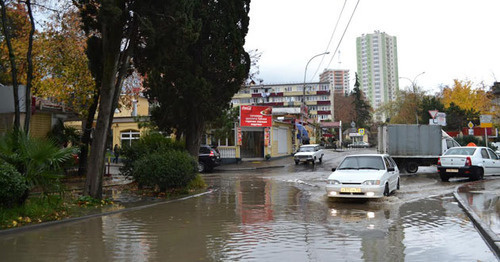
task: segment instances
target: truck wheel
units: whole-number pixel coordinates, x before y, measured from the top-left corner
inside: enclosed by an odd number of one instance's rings
[[[442,182],[449,182],[449,176],[445,174],[441,174],[440,172],[440,177]]]
[[[418,171],[418,167],[417,163],[413,162],[408,162],[406,165],[406,169],[407,173],[416,173]]]

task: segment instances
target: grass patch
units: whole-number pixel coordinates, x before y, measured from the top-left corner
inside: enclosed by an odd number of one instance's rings
[[[51,195],[49,196],[41,196],[31,197],[21,206],[10,208],[0,208],[0,228],[4,229],[22,226],[27,224],[36,223],[47,221],[59,220],[68,216],[68,207],[62,197],[58,195]]]
[[[0,229],[5,229],[18,227],[30,224],[36,224],[49,221],[54,221],[72,217],[76,217],[86,215],[101,207],[115,205],[112,201],[108,199],[100,200],[94,199],[88,196],[81,196],[77,198],[70,196],[55,195],[43,196],[40,195],[36,196],[31,196],[23,205],[11,208],[6,208],[0,207]]]
[[[0,229],[6,229],[18,227],[31,224],[36,224],[44,222],[60,220],[73,217],[79,217],[95,213],[117,210],[124,208],[121,204],[115,204],[111,199],[106,199],[100,200],[78,194],[74,195],[74,193],[46,195],[39,194],[30,196],[23,205],[10,208],[0,207]],[[185,188],[170,189],[165,192],[159,192],[158,188],[145,188],[139,189],[136,182],[125,185],[117,186],[118,189],[124,192],[128,192],[140,198],[146,197],[149,198],[153,197],[160,200],[173,199],[183,196],[203,192],[207,186],[201,175],[198,174]]]

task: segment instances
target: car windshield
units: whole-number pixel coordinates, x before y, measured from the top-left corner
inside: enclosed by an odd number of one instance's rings
[[[462,147],[460,148],[452,148],[447,151],[446,151],[444,155],[464,155],[469,156],[473,155],[476,149],[477,148],[470,148]]]
[[[299,150],[299,152],[314,152],[314,147],[300,147]]]
[[[346,169],[375,169],[380,170],[385,169],[384,163],[382,158],[378,156],[355,156],[351,157],[346,157],[339,166],[338,168],[339,170]]]

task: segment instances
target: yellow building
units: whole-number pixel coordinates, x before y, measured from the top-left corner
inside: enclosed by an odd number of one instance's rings
[[[132,100],[132,105],[128,107],[123,106],[115,110],[113,121],[111,128],[112,132],[112,144],[113,146],[117,144],[121,147],[125,145],[131,145],[133,141],[139,139],[141,135],[146,130],[143,128],[139,128],[138,117],[149,117],[149,104],[147,99],[143,97],[138,97],[140,98]]]
[[[31,101],[26,102],[25,93],[26,95],[26,86],[22,85],[18,87],[19,97],[20,123],[23,128],[26,117],[26,105],[31,106],[30,129],[30,136],[40,138],[46,137],[59,120],[64,120],[68,118],[75,117],[75,113],[74,113],[63,105],[50,100],[32,96]],[[14,116],[15,112],[14,105],[13,90],[11,86],[0,86],[0,134],[2,134],[13,128],[14,124]]]
[[[111,149],[117,144],[121,147],[132,144],[134,140],[138,140],[140,137],[146,130],[145,128],[139,128],[139,118],[144,119],[144,117],[149,118],[149,104],[147,99],[143,97],[139,97],[131,101],[130,106],[126,106],[122,105],[116,109],[111,127],[111,134],[112,140],[108,142],[108,148]],[[68,126],[72,126],[78,129],[82,129],[82,121],[73,121],[64,123]],[[96,124],[94,121],[93,125],[94,129]]]

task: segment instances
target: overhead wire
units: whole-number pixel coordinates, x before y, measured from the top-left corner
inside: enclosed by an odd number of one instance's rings
[[[329,67],[338,50],[348,28],[351,22],[357,8],[360,1],[361,0],[358,0],[354,9],[348,22],[340,40],[327,66],[327,68]]]
[[[340,20],[341,18],[347,2],[347,0],[345,0],[342,8],[340,12],[332,33],[326,48],[325,51],[326,52],[327,52],[329,48],[335,34]],[[314,78],[317,74],[324,60],[324,57],[326,56],[322,56],[321,59],[320,63],[319,63],[317,68],[311,79],[312,82]]]

